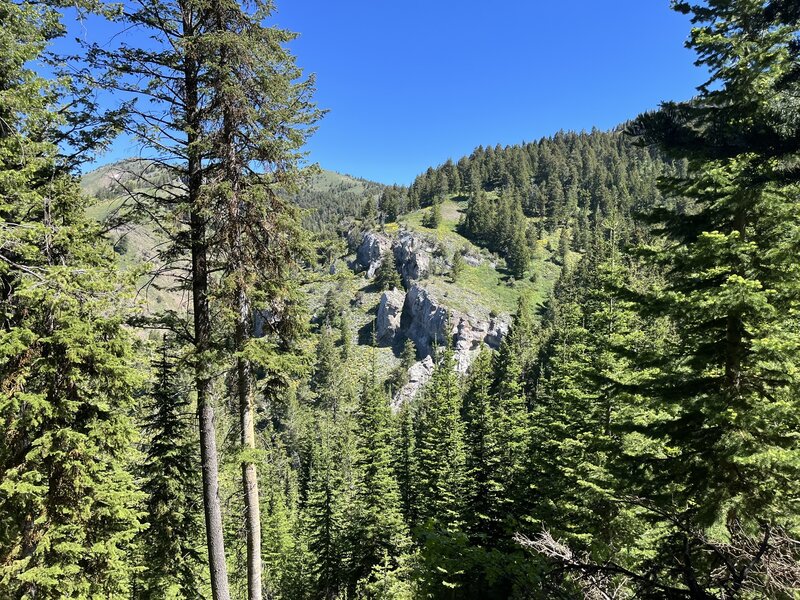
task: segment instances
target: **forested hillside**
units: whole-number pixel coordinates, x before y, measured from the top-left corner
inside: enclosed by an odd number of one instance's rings
[[[800,596],[800,125],[800,12],[790,0],[673,3],[694,20],[688,44],[711,78],[689,102],[669,102],[611,131],[561,132],[528,144],[484,147],[424,171],[409,186],[385,185],[305,165],[305,145],[323,114],[313,102],[315,80],[302,74],[289,50],[296,34],[270,25],[272,4],[151,2],[95,13],[127,33],[36,69],[50,43],[63,33],[60,4],[0,1],[0,424],[0,598],[12,600],[99,599],[563,599],[793,600]],[[78,175],[121,130],[136,138],[149,158],[125,160]],[[119,103],[100,109],[92,90],[111,91]]]

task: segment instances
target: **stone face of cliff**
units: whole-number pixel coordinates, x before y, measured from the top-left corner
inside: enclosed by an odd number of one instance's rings
[[[458,372],[465,373],[483,343],[496,350],[509,327],[508,322],[497,318],[483,319],[473,314],[449,309],[419,284],[415,284],[408,290],[403,307],[401,322],[402,334],[414,341],[420,355],[431,355],[436,346],[443,347],[449,342],[455,353]]]
[[[430,377],[435,361],[435,350],[449,345],[453,349],[457,372],[464,374],[483,345],[497,349],[509,327],[509,320],[487,315],[485,309],[468,310],[456,310],[447,305],[446,298],[437,297],[425,283],[426,278],[432,277],[446,266],[433,238],[417,232],[402,230],[394,237],[374,232],[365,233],[357,247],[356,262],[358,267],[366,270],[368,277],[373,277],[387,251],[392,251],[406,291],[397,288],[382,293],[377,309],[375,320],[375,334],[378,345],[398,347],[406,338],[414,341],[419,359],[409,371],[409,383],[396,393],[393,401],[396,406],[414,396]],[[481,256],[468,254],[464,257],[468,264],[479,265],[482,261]]]
[[[394,411],[407,402],[414,398],[419,391],[431,378],[435,365],[432,356],[427,356],[422,360],[417,362],[408,370],[408,383],[399,390],[394,396],[392,400],[392,407]]]
[[[363,235],[362,240],[358,247],[356,258],[357,263],[366,270],[369,278],[373,277],[381,263],[383,255],[392,248],[392,241],[388,236],[378,233],[372,232],[368,232]]]
[[[436,250],[424,237],[403,230],[393,244],[393,251],[398,269],[404,284],[408,289],[414,282],[422,280],[430,274],[432,254]]]
[[[396,289],[383,292],[379,303],[376,318],[376,336],[378,344],[387,345],[393,345],[399,338],[401,331],[401,316],[405,300],[405,292]]]

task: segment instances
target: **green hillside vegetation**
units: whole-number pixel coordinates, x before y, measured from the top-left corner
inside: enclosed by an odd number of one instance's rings
[[[441,224],[434,230],[422,225],[427,209],[419,209],[399,217],[398,224],[422,235],[431,236],[450,258],[455,253],[464,251],[482,260],[477,267],[466,263],[461,274],[455,282],[444,273],[425,282],[426,287],[451,308],[463,311],[474,311],[485,317],[491,312],[510,316],[516,309],[518,298],[523,295],[529,296],[538,304],[543,303],[549,295],[560,270],[553,262],[545,240],[538,240],[525,278],[516,281],[508,272],[503,257],[491,254],[460,234],[468,202],[463,196],[449,195],[441,203]]]
[[[408,187],[383,185],[326,171],[304,169],[307,143],[323,113],[314,103],[314,78],[303,75],[289,49],[296,34],[271,25],[273,3],[151,1],[93,15],[126,32],[62,62],[45,52],[64,30],[60,3],[0,0],[0,475],[0,600],[77,600],[797,600],[800,595],[800,16],[796,0],[672,2],[693,24],[687,43],[710,78],[688,102],[669,102],[611,131],[560,132],[526,144],[485,147],[425,170]],[[136,134],[150,159],[123,161],[78,175],[120,130]],[[453,316],[462,317],[456,336],[439,339]],[[131,99],[99,112],[93,91],[109,101]]]

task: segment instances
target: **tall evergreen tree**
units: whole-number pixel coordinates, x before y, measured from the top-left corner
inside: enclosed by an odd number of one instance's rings
[[[421,544],[423,586],[434,596],[440,596],[462,586],[464,580],[466,536],[463,531],[466,487],[464,429],[461,417],[461,395],[452,350],[448,348],[443,353],[430,380],[424,389],[417,415],[413,486],[415,508],[419,525],[414,530]]]
[[[199,597],[203,595],[201,491],[195,477],[199,464],[196,451],[197,445],[191,429],[191,407],[175,366],[176,356],[169,342],[166,338],[162,343],[160,358],[153,364],[156,378],[150,393],[143,424],[146,440],[146,456],[141,468],[142,490],[146,495],[144,502],[148,525],[140,537],[145,570],[142,576],[141,597],[148,600],[175,598]]]
[[[505,485],[499,474],[502,460],[496,411],[491,393],[492,377],[492,355],[484,349],[473,362],[465,389],[463,403],[466,455],[465,466],[468,485],[465,520],[467,528],[474,542],[483,545],[491,545],[502,536],[505,503],[502,498]]]
[[[663,180],[662,190],[674,200],[653,215],[664,240],[651,253],[666,274],[665,286],[644,303],[646,316],[667,316],[675,331],[660,355],[640,365],[646,370],[640,390],[656,410],[643,432],[650,450],[630,458],[632,491],[645,499],[656,515],[669,515],[671,536],[665,537],[657,558],[662,568],[675,574],[672,585],[693,594],[714,594],[730,585],[742,586],[741,565],[707,553],[702,549],[721,535],[737,537],[739,530],[760,535],[787,524],[798,481],[797,361],[800,284],[796,266],[798,221],[787,216],[798,211],[795,166],[799,153],[794,92],[782,88],[786,74],[797,68],[791,56],[798,36],[797,16],[783,23],[763,3],[739,0],[731,2],[711,1],[700,6],[678,1],[676,9],[692,15],[694,26],[688,45],[698,53],[698,63],[709,68],[710,78],[691,102],[665,104],[660,112],[640,117],[632,128],[646,144],[654,144],[670,156],[689,160],[687,176]],[[748,570],[759,572],[764,556],[755,558]]]
[[[314,435],[310,460],[310,475],[304,510],[305,536],[310,554],[312,577],[309,592],[311,597],[334,600],[345,593],[349,579],[349,571],[352,566],[350,536],[348,513],[355,499],[352,494],[352,473],[350,461],[349,430],[323,417],[318,421]]]
[[[399,275],[394,254],[391,249],[384,253],[381,263],[377,270],[375,280],[376,284],[380,290],[391,290],[397,288],[402,288],[402,282]]]
[[[381,585],[376,577],[379,573],[386,578],[385,569],[396,570],[404,553],[409,549],[410,542],[401,511],[400,493],[392,462],[392,434],[388,399],[373,376],[364,383],[359,401],[357,416],[357,445],[356,474],[357,480],[356,503],[356,521],[354,529],[355,555],[355,578],[368,586]]]
[[[124,323],[130,312],[130,284],[118,272],[110,245],[102,238],[99,228],[85,220],[86,203],[55,142],[68,109],[61,106],[62,88],[35,75],[28,66],[39,58],[48,42],[60,32],[58,13],[39,3],[0,2],[0,298],[0,420],[3,424],[3,439],[0,445],[0,596],[11,599],[34,598],[128,598],[136,566],[130,559],[133,541],[140,528],[139,496],[129,469],[134,433],[130,418],[134,393],[142,383],[132,338]]]
[[[162,158],[160,164],[174,175],[167,184],[148,186],[134,198],[137,208],[146,205],[146,215],[160,217],[158,225],[174,242],[160,258],[173,266],[180,265],[188,252],[191,257],[192,312],[201,431],[212,587],[216,600],[228,600],[218,489],[210,368],[217,352],[228,345],[215,345],[211,318],[215,316],[214,334],[230,333],[233,377],[229,378],[238,406],[247,549],[249,599],[261,598],[260,524],[255,452],[254,365],[269,373],[270,385],[285,385],[290,346],[302,330],[301,303],[294,276],[307,251],[298,212],[278,190],[296,192],[303,144],[320,114],[311,101],[314,81],[304,78],[285,46],[295,34],[264,24],[274,8],[270,2],[256,2],[252,7],[222,0],[205,3],[165,0],[121,12],[120,20],[152,41],[146,48],[126,45],[113,49],[93,47],[90,54],[97,66],[106,68],[105,83],[148,103],[147,109],[131,104],[131,129]],[[254,311],[270,312],[261,339],[252,338]],[[216,302],[222,310],[213,310],[209,302]],[[210,277],[211,272],[220,272],[222,277]]]

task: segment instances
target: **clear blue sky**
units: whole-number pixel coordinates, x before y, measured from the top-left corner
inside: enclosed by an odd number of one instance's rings
[[[661,100],[689,98],[704,74],[693,65],[694,55],[683,47],[690,26],[687,18],[670,10],[668,0],[560,0],[498,0],[491,2],[468,0],[408,0],[402,3],[379,0],[278,0],[274,22],[301,34],[291,47],[305,71],[317,74],[317,103],[329,111],[309,145],[312,160],[327,168],[387,183],[408,183],[425,168],[469,153],[477,144],[510,144],[537,139],[563,129],[610,128],[656,106]],[[132,150],[121,142],[105,159],[113,160]],[[86,36],[100,42],[101,30],[89,26]]]

